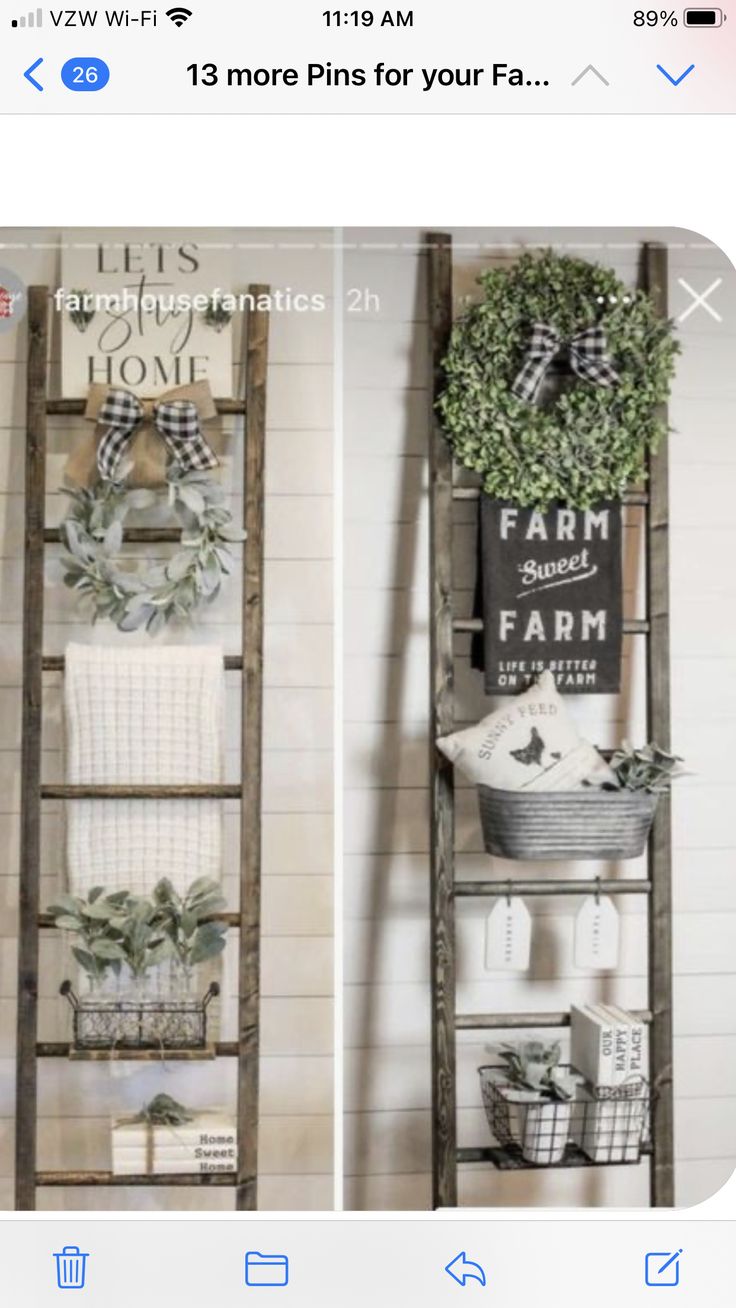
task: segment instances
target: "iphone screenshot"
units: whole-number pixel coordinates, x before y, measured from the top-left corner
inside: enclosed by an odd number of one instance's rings
[[[0,1297],[11,1308],[131,1308],[375,1308],[376,1303],[444,1308],[733,1308],[736,1163],[736,223],[733,199],[736,9],[604,0],[409,1],[335,10],[309,0],[63,8],[1,0],[0,38]]]

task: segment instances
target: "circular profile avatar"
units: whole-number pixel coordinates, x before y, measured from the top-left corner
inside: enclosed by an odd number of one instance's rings
[[[27,293],[25,285],[15,273],[4,267],[0,266],[0,333],[12,331],[17,328],[24,318],[27,307]]]

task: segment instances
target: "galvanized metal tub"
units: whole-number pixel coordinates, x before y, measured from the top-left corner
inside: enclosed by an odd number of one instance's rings
[[[659,797],[646,791],[602,791],[538,792],[510,791],[478,786],[478,793],[481,823],[486,851],[491,855],[518,860],[620,859],[637,858],[644,852]]]

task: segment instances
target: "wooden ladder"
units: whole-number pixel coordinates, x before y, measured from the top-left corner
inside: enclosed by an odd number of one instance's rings
[[[430,673],[432,1094],[433,1208],[458,1206],[458,1164],[494,1161],[490,1147],[457,1148],[456,1031],[569,1027],[568,1012],[457,1013],[456,1006],[455,902],[458,897],[495,897],[507,895],[508,881],[457,881],[454,874],[455,836],[453,768],[435,747],[435,739],[454,731],[454,634],[482,630],[482,620],[454,620],[452,566],[453,500],[479,499],[479,489],[454,486],[452,453],[438,417],[436,402],[445,385],[442,364],[448,347],[452,321],[452,243],[449,234],[427,236],[430,370]],[[650,1025],[650,1084],[654,1098],[650,1154],[650,1199],[652,1206],[674,1206],[672,1059],[672,962],[671,819],[669,795],[661,796],[648,847],[648,876],[638,881],[515,880],[516,892],[525,896],[594,894],[600,888],[610,895],[631,893],[645,895],[648,907],[648,1006],[642,1015]],[[647,733],[663,748],[670,749],[668,497],[668,455],[666,439],[650,459],[647,492],[630,492],[623,502],[645,508],[647,619],[624,621],[624,632],[647,639]],[[663,318],[667,316],[667,250],[660,245],[643,246],[641,280]]]
[[[37,1186],[234,1186],[238,1210],[257,1208],[258,1145],[263,635],[264,469],[269,314],[260,308],[248,312],[245,339],[245,399],[217,399],[218,415],[244,415],[244,525],[247,535],[243,549],[242,655],[224,657],[225,668],[241,672],[241,783],[237,785],[177,786],[43,785],[41,776],[43,674],[64,671],[64,657],[44,656],[44,545],[60,543],[59,530],[45,527],[47,416],[84,414],[85,401],[48,398],[49,290],[43,285],[29,289],[23,639],[23,682],[16,1100],[15,1207],[21,1211],[35,1209]],[[52,918],[40,912],[41,813],[44,800],[112,798],[184,798],[241,800],[239,911],[219,916],[239,933],[238,1040],[215,1044],[215,1056],[238,1059],[238,1159],[235,1173],[117,1176],[108,1171],[38,1171],[37,1166],[37,1099],[38,1059],[70,1057],[69,1042],[38,1042],[39,930],[53,928]],[[178,542],[180,528],[126,528],[123,540],[133,543]],[[116,1051],[115,1058],[161,1059],[158,1050]],[[250,285],[251,304],[269,293],[266,285]],[[93,1051],[92,1058],[111,1058],[110,1051]],[[182,1049],[179,1058],[202,1056]]]

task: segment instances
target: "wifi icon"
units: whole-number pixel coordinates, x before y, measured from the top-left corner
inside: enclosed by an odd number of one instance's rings
[[[177,27],[181,27],[192,15],[193,12],[184,7],[178,6],[166,11],[166,15]]]

